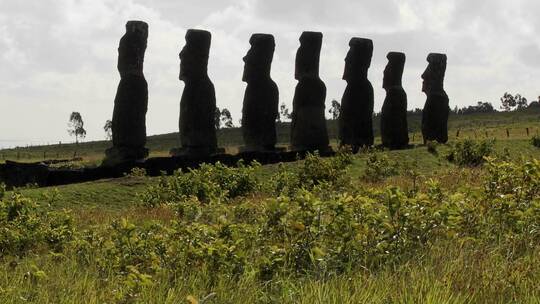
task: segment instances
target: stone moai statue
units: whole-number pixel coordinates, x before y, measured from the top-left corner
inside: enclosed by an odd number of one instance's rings
[[[404,53],[391,52],[387,54],[388,63],[384,71],[383,83],[383,87],[386,91],[386,97],[383,104],[381,115],[381,130],[382,146],[392,149],[398,149],[407,147],[409,143],[407,119],[407,96],[402,86],[402,76],[406,57]]]
[[[339,137],[341,145],[350,145],[355,153],[359,147],[368,146],[372,146],[374,141],[372,122],[374,103],[374,94],[372,85],[367,77],[368,72],[371,62],[373,51],[373,45],[372,40],[359,38],[352,38],[349,43],[350,49],[345,59],[345,67],[343,79],[348,83],[342,98],[341,109],[339,120]]]
[[[145,148],[146,140],[146,128],[145,123],[148,101],[148,88],[143,72],[143,67],[145,51],[147,46],[148,30],[147,23],[140,21],[128,21],[126,25],[126,32],[120,41],[118,51],[119,54],[117,67],[121,77],[114,103],[114,108],[112,122],[113,147],[107,150],[104,165],[112,165],[127,161],[138,161],[148,157],[148,149]]]
[[[449,108],[449,99],[444,89],[443,85],[447,62],[447,56],[443,54],[432,53],[427,56],[428,65],[422,76],[423,82],[422,91],[426,94],[427,98],[422,115],[422,131],[424,143],[428,141],[436,141],[440,143],[446,143],[448,140],[448,126],[447,126],[450,109]]]
[[[242,133],[245,146],[241,148],[241,152],[248,152],[273,151],[276,143],[276,129],[275,122],[278,116],[279,91],[277,85],[271,78],[270,73],[275,47],[274,36],[267,34],[253,34],[250,40],[251,47],[247,54],[243,59],[245,63],[242,80],[247,83],[243,102],[242,119]]]
[[[216,99],[214,86],[207,74],[207,69],[211,39],[211,33],[207,31],[190,29],[185,36],[186,44],[179,55],[180,61],[180,68],[179,79],[185,83],[180,105],[180,112],[179,127],[181,147],[170,151],[172,156],[182,156],[203,157],[208,156],[216,152],[217,148],[217,140],[215,122]]]
[[[295,77],[298,81],[295,91],[293,102],[293,108],[291,130],[291,150],[296,151],[311,151],[318,150],[322,151],[329,150],[329,142],[326,124],[325,111],[326,86],[319,76],[319,61],[323,35],[319,32],[303,32],[300,38],[300,46],[296,55],[296,62]]]

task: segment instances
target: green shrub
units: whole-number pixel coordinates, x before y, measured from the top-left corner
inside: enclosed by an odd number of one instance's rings
[[[348,184],[347,168],[352,162],[352,154],[347,152],[338,152],[335,157],[322,158],[316,151],[314,154],[308,153],[304,161],[300,163],[298,167],[292,168],[280,164],[278,171],[270,180],[270,187],[275,194],[286,194],[291,195],[299,189],[306,189],[311,190],[315,187],[322,187],[328,189],[332,188],[337,190]]]
[[[1,201],[4,197],[6,192],[6,185],[4,183],[0,183],[0,199]]]
[[[383,180],[388,177],[398,175],[398,163],[394,161],[390,160],[386,154],[376,153],[369,153],[365,162],[366,167],[362,176],[362,179],[371,182],[375,182]]]
[[[200,202],[208,203],[212,201],[224,200],[245,195],[255,190],[259,187],[259,183],[255,175],[255,170],[260,167],[259,163],[255,162],[247,166],[241,161],[234,167],[229,167],[218,162],[214,165],[207,164],[203,164],[197,169],[191,169],[187,172],[178,171],[171,177],[162,176],[157,186],[150,186],[145,192],[141,194],[141,198],[143,205],[152,207],[158,205],[179,202],[193,197],[197,198]]]
[[[490,222],[491,229],[493,230],[492,234],[498,238],[505,237],[509,235],[514,238],[518,236],[537,243],[540,239],[540,161],[534,159],[517,163],[488,159],[488,169],[489,175],[485,184],[485,195],[483,198],[485,204],[489,204],[485,216]]]
[[[74,230],[71,217],[66,211],[45,211],[33,200],[25,197],[18,193],[10,193],[12,194],[0,200],[0,257],[6,255],[24,255],[30,250],[42,248],[49,250],[59,251],[71,240]]]
[[[438,142],[436,141],[427,141],[426,143],[427,151],[432,154],[437,155],[438,153],[437,149],[438,145]]]
[[[478,142],[469,139],[465,139],[467,140],[457,142],[451,146],[451,149],[447,157],[448,160],[460,166],[468,166],[473,167],[478,166],[484,163],[486,157],[490,156],[493,152],[494,140],[485,140]]]
[[[538,148],[540,148],[540,136],[538,135],[536,135],[532,137],[531,142],[532,145]]]
[[[134,167],[136,168],[132,168],[130,172],[123,174],[127,177],[145,177],[147,176],[147,172],[146,169],[142,168]]]
[[[134,224],[126,219],[115,221],[107,227],[74,233],[63,217],[55,213],[42,213],[32,201],[15,194],[2,201],[0,212],[0,244],[3,254],[20,254],[38,246],[74,253],[80,266],[98,270],[99,276],[118,278],[118,296],[121,301],[133,301],[153,284],[155,277],[172,283],[176,280],[184,280],[189,274],[202,274],[211,286],[218,279],[236,280],[243,274],[260,279],[265,284],[303,277],[322,279],[345,273],[365,271],[376,275],[381,268],[399,268],[433,244],[448,241],[464,246],[469,243],[504,251],[513,262],[529,249],[537,250],[540,239],[540,160],[530,160],[514,163],[487,158],[485,186],[480,189],[448,193],[435,180],[429,180],[423,189],[407,193],[395,187],[388,187],[380,190],[365,188],[352,194],[345,191],[322,193],[316,188],[323,184],[338,183],[350,161],[349,157],[321,159],[315,154],[309,160],[293,170],[285,171],[300,189],[270,198],[247,198],[242,200],[214,199],[205,194],[210,203],[202,203],[198,196],[172,185],[173,192],[167,193],[179,215],[171,222]],[[196,185],[208,177],[213,184],[225,187],[224,193],[242,195],[254,190],[251,175],[254,167],[229,168],[217,165],[201,168],[163,181],[188,185],[187,177],[196,180]],[[17,239],[4,237],[9,230]]]
[[[281,163],[278,166],[277,172],[270,178],[270,182],[268,184],[271,192],[276,195],[291,195],[295,193],[295,192],[302,187],[302,183],[297,172],[296,168],[292,168]]]
[[[317,153],[313,154],[308,154],[299,169],[298,176],[303,188],[310,189],[316,186],[325,183],[336,184],[342,181],[346,174],[346,169],[352,162],[352,157],[350,153],[338,153],[336,156],[328,158],[322,158]]]

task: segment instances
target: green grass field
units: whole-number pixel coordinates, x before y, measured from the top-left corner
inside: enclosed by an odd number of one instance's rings
[[[465,115],[451,115],[449,119],[449,139],[455,139],[459,130],[459,139],[467,138],[480,139],[484,138],[510,139],[526,139],[540,133],[540,110],[533,108],[517,112],[482,113]],[[26,162],[41,161],[47,159],[70,159],[74,157],[80,157],[84,159],[83,163],[89,165],[98,165],[103,158],[105,150],[112,145],[107,141],[95,141],[76,144],[59,144],[46,146],[24,147],[0,150],[0,162],[7,160]],[[168,156],[170,150],[180,145],[177,132],[162,135],[148,136],[147,146],[150,150],[150,157],[161,156]],[[223,129],[218,131],[218,143],[221,147],[225,147],[228,153],[235,153],[242,144],[241,130],[237,128]],[[420,128],[421,115],[410,114],[408,120],[411,144],[421,144],[422,140]],[[289,132],[290,124],[281,122],[277,126],[278,146],[287,146],[289,141]],[[327,124],[330,139],[333,145],[337,145],[337,122],[329,120]],[[373,124],[375,136],[379,136],[379,117],[375,117]],[[507,128],[511,137],[507,138]],[[380,140],[376,139],[376,143],[380,143]],[[527,127],[530,131],[527,136]]]
[[[420,145],[417,120],[411,123],[417,146],[409,150],[363,152],[351,157],[345,168],[336,158],[307,160],[288,164],[257,167],[236,172],[210,168],[208,172],[164,178],[148,177],[135,173],[126,177],[50,188],[25,188],[5,193],[0,205],[0,295],[0,303],[369,303],[540,303],[540,190],[535,188],[540,182],[540,151],[530,140],[540,127],[539,113],[502,113],[494,115],[453,116],[450,123],[451,144],[437,146],[435,153]],[[465,138],[480,142],[486,137],[496,139],[491,155],[500,161],[476,167],[458,166],[445,158],[454,143]],[[26,148],[0,151],[9,159],[19,151],[24,161],[39,160],[43,152],[62,158],[73,154],[75,148],[84,158],[84,164],[97,163],[108,142],[93,142],[84,144]],[[175,134],[149,137],[148,145],[155,155],[163,155],[176,144]],[[220,142],[232,150],[239,145],[239,129],[221,131]],[[196,188],[194,195],[209,194],[197,200],[178,195]],[[212,174],[217,174],[222,187],[210,184]],[[280,224],[270,224],[277,215]],[[230,194],[240,188],[239,196]],[[459,128],[460,138],[454,138]]]

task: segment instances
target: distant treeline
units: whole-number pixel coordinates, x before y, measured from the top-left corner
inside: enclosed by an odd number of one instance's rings
[[[535,101],[528,103],[527,99],[519,94],[513,95],[509,93],[505,93],[500,99],[501,103],[501,110],[507,112],[521,110],[529,108],[540,108],[540,95],[537,101]],[[482,113],[486,113],[499,112],[493,106],[490,102],[485,102],[479,101],[476,105],[460,108],[456,107],[450,111],[454,114],[465,114]]]

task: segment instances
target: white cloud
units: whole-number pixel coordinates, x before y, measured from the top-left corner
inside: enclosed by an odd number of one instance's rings
[[[66,122],[71,111],[80,111],[86,123],[89,139],[103,139],[102,124],[110,117],[119,76],[116,67],[118,41],[123,34],[125,21],[133,19],[144,20],[151,26],[144,70],[149,84],[148,134],[154,134],[177,131],[180,94],[184,84],[178,80],[178,53],[184,43],[185,29],[202,28],[210,30],[213,35],[209,72],[216,88],[218,106],[230,108],[236,123],[239,119],[245,84],[241,82],[242,57],[249,47],[248,39],[253,32],[273,33],[277,43],[272,75],[279,86],[281,102],[290,105],[296,82],[293,77],[295,52],[301,30],[319,30],[325,33],[321,57],[321,77],[328,86],[327,100],[340,99],[346,83],[341,79],[348,40],[354,35],[374,39],[374,57],[369,75],[375,89],[376,110],[380,109],[384,95],[381,85],[386,53],[393,50],[406,52],[407,56],[404,85],[409,97],[409,108],[422,107],[426,97],[420,92],[420,76],[426,64],[425,57],[431,51],[448,53],[446,86],[452,106],[472,104],[479,100],[497,103],[499,96],[506,91],[518,92],[530,98],[540,95],[535,81],[540,77],[540,19],[536,17],[540,4],[533,0],[517,0],[510,3],[502,0],[484,1],[456,0],[447,1],[409,0],[358,1],[354,0],[297,0],[210,0],[206,1],[146,0],[0,0],[0,131],[0,137],[46,142],[67,141]]]

